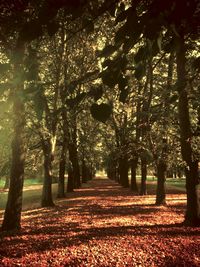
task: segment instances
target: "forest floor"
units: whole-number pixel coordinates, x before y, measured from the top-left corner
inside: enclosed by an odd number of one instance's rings
[[[0,233],[0,266],[31,266],[35,267],[44,266],[82,266],[97,267],[116,266],[120,267],[125,266],[139,266],[143,267],[164,266],[185,266],[187,267],[200,266],[200,228],[185,227],[180,225],[184,218],[184,214],[186,202],[186,196],[175,189],[168,189],[167,202],[167,206],[155,206],[155,196],[149,190],[149,194],[145,196],[139,196],[135,195],[128,189],[122,188],[112,180],[96,178],[81,188],[72,193],[68,194],[66,198],[56,201],[56,206],[52,208],[41,208],[23,211],[22,216],[22,231],[8,234],[4,233]]]

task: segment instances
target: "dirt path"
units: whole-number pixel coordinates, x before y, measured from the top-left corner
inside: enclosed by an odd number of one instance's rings
[[[154,205],[155,199],[155,195],[149,195],[141,197],[133,195],[129,189],[124,189],[112,181],[105,179],[94,179],[82,188],[73,193],[69,194],[66,199],[57,201],[57,206],[53,208],[47,209],[42,208],[23,212],[22,221],[22,231],[11,236],[1,235],[0,258],[0,266],[90,266],[88,267],[97,266],[139,266],[143,267],[160,266],[200,266],[200,228],[180,227],[173,224],[182,222],[184,216],[185,198],[185,194],[172,194],[168,195],[168,206],[164,207],[158,207]]]

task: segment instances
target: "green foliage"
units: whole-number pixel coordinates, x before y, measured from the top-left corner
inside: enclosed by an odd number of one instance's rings
[[[151,151],[147,149],[145,149],[143,148],[140,154],[141,158],[146,159],[147,162],[149,163],[153,161],[153,155]]]
[[[69,108],[73,108],[79,105],[80,102],[84,99],[87,94],[88,93],[83,92],[79,94],[78,93],[76,97],[72,98],[70,98],[66,99],[66,103]]]
[[[6,63],[0,63],[0,75],[2,75],[10,69],[10,64]]]
[[[95,119],[101,122],[105,123],[109,118],[112,112],[112,108],[111,105],[104,103],[102,103],[99,105],[95,103],[93,104],[92,105],[90,109],[91,113],[91,114],[93,117]]]
[[[120,7],[113,4],[108,10],[115,17],[116,29],[107,27],[103,16],[98,19],[103,21],[101,31],[95,31],[102,24],[97,21],[97,28],[93,22],[95,21],[89,13],[86,19],[86,13],[93,9],[92,1],[73,0],[65,1],[51,1],[43,0],[37,7],[30,18],[24,17],[20,21],[13,20],[12,36],[8,34],[8,40],[11,44],[9,49],[15,46],[15,41],[32,42],[31,46],[38,44],[35,49],[26,44],[24,65],[25,73],[25,89],[19,95],[33,101],[38,120],[43,119],[44,127],[40,129],[43,134],[51,133],[51,127],[46,127],[47,124],[52,125],[55,120],[58,125],[64,122],[60,121],[62,112],[66,110],[66,126],[70,127],[68,121],[72,109],[78,113],[78,106],[82,110],[87,110],[86,105],[90,105],[91,99],[83,101],[88,96],[97,102],[104,94],[106,99],[110,99],[115,102],[114,113],[110,104],[92,104],[90,110],[93,118],[105,124],[113,111],[113,116],[108,125],[113,131],[109,136],[112,141],[109,145],[117,151],[117,155],[126,154],[130,157],[139,152],[139,147],[143,145],[144,149],[139,156],[146,158],[149,162],[153,159],[152,152],[148,150],[150,146],[145,138],[145,130],[153,136],[154,145],[159,155],[159,142],[163,133],[156,128],[156,124],[161,128],[170,121],[165,112],[168,107],[164,107],[164,103],[171,104],[176,108],[178,98],[177,89],[178,83],[165,94],[167,78],[167,56],[159,59],[157,54],[162,50],[168,53],[175,47],[171,38],[178,37],[180,28],[185,37],[194,24],[188,19],[192,19],[192,1],[183,0],[179,2],[174,0],[166,1],[155,0],[151,1],[134,0],[129,2],[130,6],[125,11],[125,4],[121,3]],[[103,58],[103,71],[99,76],[104,84],[92,80],[93,76],[82,75],[87,69],[94,70],[99,62],[91,55],[95,54],[94,47],[98,47],[101,37],[106,44],[109,40],[112,45],[105,46],[103,50],[99,52],[99,57]],[[84,132],[91,132],[91,120],[82,131],[82,139],[78,139],[83,154],[93,155],[90,150],[94,149],[94,143],[88,141],[93,136]],[[191,83],[190,107],[193,118],[193,124],[195,129],[198,114],[195,109],[199,107],[198,96],[194,102],[198,80],[194,79]],[[152,59],[153,77],[153,91],[150,92],[149,74],[148,63]],[[173,129],[177,127],[177,113],[172,113],[175,126],[170,129],[173,143],[178,133]],[[2,64],[0,66],[0,74],[9,73],[13,77],[9,64]],[[192,66],[195,71],[200,70],[200,57],[193,60]],[[2,79],[0,86],[3,93],[12,84],[5,84]],[[90,5],[85,14],[79,12],[87,1]],[[50,85],[44,93],[44,89],[41,85],[37,85],[36,81]],[[81,26],[86,29],[80,33],[76,26]],[[126,103],[128,96],[131,100],[125,106],[118,102]],[[111,39],[115,30],[115,39],[107,40],[106,36]],[[81,120],[85,122],[85,113],[83,112]],[[45,29],[52,38],[48,38],[44,31]],[[148,108],[144,108],[144,103],[150,103]],[[78,117],[77,121],[78,129],[81,123]],[[63,25],[63,35],[59,28]],[[176,77],[173,72],[172,83]],[[105,6],[109,5],[109,1],[105,1]],[[62,24],[60,18],[63,13],[63,19]],[[188,82],[190,79],[190,72],[188,72]],[[144,143],[140,144],[141,136]],[[84,49],[89,44],[90,49]],[[58,140],[61,134],[58,130]],[[30,8],[34,1],[30,1]],[[115,147],[115,140],[119,147]],[[78,21],[73,20],[79,16]],[[105,17],[109,20],[108,13]],[[79,34],[73,35],[74,31]],[[62,97],[60,91],[62,87]],[[178,153],[174,153],[176,158]],[[146,76],[146,80],[142,78]],[[139,82],[135,81],[135,77]],[[84,90],[89,93],[82,92]]]
[[[10,174],[10,170],[11,164],[10,158],[8,158],[7,161],[4,162],[3,165],[0,166],[0,176],[2,176],[0,177],[5,176]]]
[[[0,83],[0,95],[3,95],[8,89],[12,88],[12,85],[11,84],[6,82],[7,83]]]

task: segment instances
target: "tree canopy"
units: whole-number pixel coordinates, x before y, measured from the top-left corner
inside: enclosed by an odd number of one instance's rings
[[[199,77],[200,61],[199,51],[200,23],[199,19],[200,5],[198,0],[145,1],[141,0],[125,1],[115,0],[109,1],[63,0],[25,1],[16,1],[0,1],[0,60],[1,118],[0,133],[2,137],[0,145],[3,152],[1,164],[1,174],[7,176],[10,169],[10,182],[8,198],[2,229],[11,230],[20,228],[24,177],[43,173],[43,190],[40,204],[44,207],[54,205],[52,194],[52,182],[58,181],[58,197],[65,197],[65,193],[81,187],[81,184],[94,177],[96,171],[105,169],[109,178],[116,180],[124,187],[130,187],[136,193],[143,195],[147,194],[146,179],[150,171],[156,174],[157,180],[156,205],[166,204],[165,182],[167,176],[175,176],[181,173],[185,174],[187,202],[184,224],[200,226],[200,208],[198,196],[199,172],[198,168],[199,156],[199,132],[200,122]],[[138,172],[142,178],[139,191],[136,176]],[[11,146],[7,145],[6,136],[12,136]],[[66,173],[68,182],[66,191],[65,184]]]

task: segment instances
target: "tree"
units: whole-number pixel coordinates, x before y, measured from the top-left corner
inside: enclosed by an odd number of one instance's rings
[[[199,13],[199,2],[195,0],[188,2],[186,0],[180,3],[173,0],[163,3],[157,0],[153,0],[150,4],[142,1],[134,1],[128,9],[121,12],[117,18],[117,22],[124,21],[124,24],[117,30],[115,38],[115,44],[110,53],[111,54],[120,49],[126,55],[140,39],[142,34],[144,38],[151,41],[155,40],[160,50],[161,46],[161,35],[169,36],[176,44],[177,85],[177,89],[179,97],[179,101],[178,105],[182,156],[186,166],[186,171],[187,207],[186,211],[185,224],[199,225],[199,201],[197,195],[197,161],[194,156],[192,147],[189,141],[192,139],[193,133],[192,134],[188,102],[188,85],[186,71],[186,41],[189,38],[197,39],[199,36],[199,21],[197,17]],[[136,69],[137,76],[143,73],[142,65],[137,65],[141,67]],[[166,33],[163,32],[162,28],[166,28]]]
[[[3,18],[1,26],[1,35],[0,37],[3,48],[9,54],[10,50],[12,55],[10,59],[13,72],[13,83],[14,89],[12,93],[13,95],[14,135],[12,145],[12,157],[10,185],[8,199],[2,227],[3,230],[11,230],[20,228],[20,223],[22,203],[22,194],[24,174],[24,162],[25,158],[24,151],[24,128],[25,124],[24,103],[21,97],[24,92],[24,80],[23,76],[24,70],[24,63],[23,61],[27,45],[44,34],[43,29],[44,27],[52,35],[52,25],[56,26],[54,19],[57,13],[60,8],[66,8],[66,12],[69,16],[72,14],[78,13],[77,10],[82,12],[85,4],[78,1],[72,3],[71,1],[57,1],[55,5],[50,1],[44,1],[41,5],[32,2],[26,1],[28,2],[12,3],[9,6],[7,2],[0,3],[1,13],[1,18]],[[9,40],[15,38],[11,45],[9,44]],[[53,31],[54,34],[57,31]]]
[[[186,55],[184,35],[176,38],[177,50],[176,48],[177,72],[177,78],[179,98],[179,103],[178,107],[179,111],[179,117],[181,136],[181,150],[183,159],[186,164],[185,170],[186,178],[187,205],[186,213],[185,218],[185,223],[191,225],[200,225],[200,205],[198,197],[198,189],[197,187],[199,182],[198,179],[198,160],[193,157],[193,150],[191,144],[189,140],[191,140],[193,135],[192,132],[189,112],[188,99],[187,87],[186,76]]]

